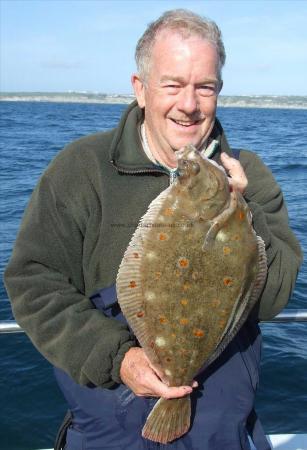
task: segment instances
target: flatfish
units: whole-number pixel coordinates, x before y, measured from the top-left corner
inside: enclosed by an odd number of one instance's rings
[[[163,381],[172,386],[190,385],[200,369],[206,367],[216,359],[244,323],[260,295],[266,278],[267,265],[264,244],[261,238],[257,236],[252,226],[251,213],[241,194],[235,190],[230,189],[227,176],[223,168],[200,154],[191,144],[176,152],[178,163],[178,178],[150,204],[147,212],[141,219],[121,262],[117,278],[117,290],[118,300],[123,313],[150,361],[164,374]],[[149,415],[142,431],[143,437],[158,442],[167,443],[186,433],[190,426],[190,396],[177,399],[159,399]]]

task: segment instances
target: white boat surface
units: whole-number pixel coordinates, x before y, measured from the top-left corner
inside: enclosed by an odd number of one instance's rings
[[[272,435],[267,436],[272,446],[272,449],[281,450],[307,450],[307,434],[278,434]]]

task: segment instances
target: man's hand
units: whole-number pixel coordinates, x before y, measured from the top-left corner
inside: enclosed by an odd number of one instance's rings
[[[133,347],[126,353],[121,365],[120,374],[122,381],[138,396],[162,397],[166,399],[184,397],[192,392],[192,387],[190,386],[170,387],[161,381],[163,374],[159,374],[157,369],[152,366],[143,349],[138,347]],[[197,387],[197,382],[193,381],[193,387]]]
[[[221,160],[224,167],[229,175],[229,183],[232,188],[238,191],[243,194],[247,186],[248,182],[244,170],[242,166],[238,160],[229,156],[223,152],[221,155]]]

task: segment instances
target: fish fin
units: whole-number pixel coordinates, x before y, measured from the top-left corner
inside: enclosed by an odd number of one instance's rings
[[[258,255],[258,270],[257,275],[254,282],[251,294],[250,301],[253,305],[257,302],[265,284],[267,276],[267,259],[265,247],[265,244],[263,240],[260,236],[257,236]]]
[[[148,417],[142,431],[142,436],[147,439],[165,444],[178,438],[187,432],[190,428],[191,404],[190,396],[172,399],[166,399],[160,398],[158,402],[155,405]]]
[[[233,318],[232,323],[228,330],[229,336],[234,336],[248,317],[253,308],[257,302],[259,298],[265,283],[267,274],[267,260],[265,248],[265,245],[261,237],[257,236],[258,258],[258,267],[257,274],[254,281],[251,286],[247,293],[240,300],[241,307],[237,308],[237,312],[235,317]]]
[[[230,200],[229,204],[211,223],[211,225],[207,233],[203,244],[202,248],[203,252],[212,247],[213,244],[218,233],[233,214],[236,210],[238,205],[238,194],[236,191],[232,191],[230,195]]]
[[[160,368],[159,360],[152,346],[153,339],[145,319],[145,308],[144,289],[142,277],[142,262],[145,256],[144,243],[147,238],[148,230],[155,222],[165,198],[168,194],[168,188],[155,199],[150,204],[147,211],[141,219],[126,250],[118,271],[116,282],[117,295],[119,304],[124,315],[140,344],[151,361],[157,368]]]
[[[264,284],[266,280],[267,270],[267,259],[265,249],[265,245],[261,237],[257,236],[258,258],[258,267],[257,274],[250,288],[244,296],[240,301],[241,307],[237,309],[236,315],[233,319],[232,324],[228,331],[232,336],[236,333],[245,321],[258,300],[262,291]]]
[[[253,308],[259,299],[265,283],[267,275],[267,258],[265,249],[265,245],[261,237],[257,236],[258,258],[258,271],[253,284],[243,298],[239,295],[240,307],[237,311],[235,316],[233,316],[227,325],[218,346],[218,350],[210,356],[206,363],[206,367],[210,365],[223,351],[236,334],[247,319]]]
[[[237,313],[231,319],[230,325],[227,332],[232,334],[234,328],[236,333],[245,321],[258,300],[260,295],[266,279],[267,267],[267,260],[265,250],[265,246],[263,241],[260,236],[256,236],[257,241],[258,253],[257,273],[253,283],[245,294],[242,293],[240,296],[239,301],[240,306],[235,308]]]

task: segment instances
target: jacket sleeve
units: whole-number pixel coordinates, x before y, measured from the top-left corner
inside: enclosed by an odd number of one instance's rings
[[[55,188],[52,177],[47,170],[33,193],[23,219],[13,252],[5,273],[5,281],[15,318],[28,335],[39,351],[54,365],[66,371],[77,382],[81,384],[92,383],[97,386],[110,387],[116,382],[120,382],[119,371],[121,362],[126,351],[135,344],[134,339],[125,325],[114,319],[108,318],[95,308],[89,299],[84,294],[82,260],[82,251],[86,220],[80,218],[80,210],[86,211],[88,205],[72,205],[65,201],[65,184],[61,195]],[[80,178],[74,182],[83,183]],[[72,178],[66,172],[66,178]],[[60,174],[65,181],[65,176]]]
[[[266,283],[260,299],[259,306],[258,316],[260,320],[270,319],[279,313],[286,305],[294,288],[299,268],[302,261],[302,255],[299,243],[289,227],[287,210],[281,190],[274,178],[271,172],[264,164],[258,156],[248,151],[241,151],[240,156],[240,161],[245,171],[248,181],[248,185],[246,190],[244,196],[250,207],[253,218],[253,223],[256,233],[264,239],[268,262],[268,273]]]

